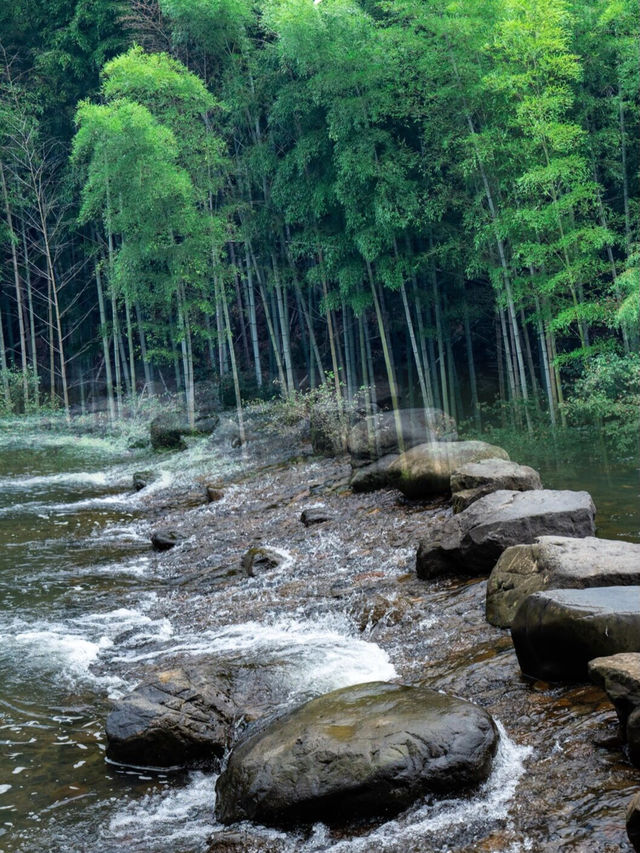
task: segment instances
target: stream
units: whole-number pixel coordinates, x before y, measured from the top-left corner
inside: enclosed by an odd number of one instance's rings
[[[449,513],[446,503],[412,504],[393,491],[353,496],[345,486],[350,469],[345,460],[314,458],[293,427],[290,436],[275,432],[248,444],[248,451],[231,448],[225,433],[193,442],[185,452],[156,456],[96,437],[55,431],[0,435],[0,853],[123,853],[198,853],[206,851],[396,851],[502,851],[629,851],[623,813],[640,780],[618,741],[616,715],[603,692],[590,684],[556,687],[522,680],[508,632],[491,627],[484,619],[485,579],[419,581],[414,574],[416,540],[430,519]],[[495,716],[502,736],[491,778],[474,794],[433,803],[419,803],[390,822],[366,825],[346,835],[317,824],[308,834],[282,833],[247,824],[227,829],[213,817],[215,774],[198,771],[174,774],[122,768],[105,761],[104,719],[115,701],[141,682],[152,669],[211,657],[248,670],[263,667],[285,692],[279,711],[341,686],[379,680],[421,682],[479,703]],[[598,535],[640,541],[638,470],[591,467],[542,471],[545,487],[589,489],[598,509]],[[255,545],[269,545],[281,555],[280,565],[248,579],[239,569],[242,553]],[[170,523],[187,539],[175,550],[157,555],[149,546],[150,531]],[[299,520],[302,509],[321,506],[334,519],[306,529]],[[158,478],[140,493],[132,489],[133,472],[152,467]],[[223,500],[207,505],[203,485],[214,480],[223,486]]]

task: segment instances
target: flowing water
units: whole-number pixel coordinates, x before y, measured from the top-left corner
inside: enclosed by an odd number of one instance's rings
[[[483,617],[484,581],[450,581],[424,585],[412,573],[416,537],[430,517],[448,512],[443,506],[415,506],[399,500],[395,492],[352,497],[344,487],[345,463],[301,458],[280,466],[288,449],[261,446],[248,460],[222,439],[197,443],[184,453],[153,458],[145,451],[130,451],[97,438],[34,432],[0,437],[0,851],[191,853],[213,850],[406,851],[626,850],[623,809],[638,781],[615,738],[615,715],[600,691],[588,686],[557,688],[522,681],[507,633],[486,625]],[[120,768],[104,761],[104,721],[112,702],[138,684],[155,666],[208,657],[269,670],[278,683],[282,708],[337,687],[374,680],[422,681],[481,703],[497,717],[502,740],[491,777],[473,796],[417,805],[394,820],[344,836],[317,825],[308,835],[287,835],[246,825],[224,831],[213,819],[215,774],[199,772],[175,774]],[[547,485],[590,489],[598,506],[600,534],[640,540],[637,471],[605,472],[592,468],[587,472],[544,472]],[[248,579],[235,570],[242,552],[255,543],[278,548],[283,561],[276,569]],[[186,543],[159,556],[149,549],[149,533],[158,523],[179,517]],[[298,521],[302,509],[316,505],[329,507],[337,521],[306,530]],[[133,471],[153,466],[159,477],[140,494],[130,488]],[[204,505],[202,483],[216,478],[226,484],[222,502]]]

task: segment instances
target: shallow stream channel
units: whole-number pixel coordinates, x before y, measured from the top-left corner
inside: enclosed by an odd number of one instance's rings
[[[0,853],[203,853],[207,851],[340,851],[345,853],[443,851],[629,851],[624,822],[625,806],[640,785],[640,772],[631,768],[618,738],[616,714],[603,691],[591,685],[555,687],[522,679],[508,632],[488,625],[484,619],[485,579],[419,581],[415,573],[416,541],[431,518],[451,512],[446,502],[412,503],[393,490],[358,496],[348,490],[349,461],[316,458],[293,428],[290,435],[273,431],[236,450],[224,432],[196,441],[181,453],[157,455],[71,432],[0,432]],[[478,703],[495,717],[502,737],[490,779],[472,794],[437,802],[421,802],[391,821],[363,825],[347,834],[316,825],[306,833],[285,833],[246,824],[223,828],[214,819],[215,774],[208,772],[170,773],[120,767],[105,761],[105,719],[113,704],[156,670],[211,659],[246,673],[248,692],[253,672],[268,670],[280,711],[335,688],[371,681],[419,682]],[[638,471],[563,471],[556,466],[541,473],[546,487],[588,489],[596,502],[598,535],[640,541]],[[240,569],[242,556],[249,548],[267,546],[278,555],[277,566],[257,568],[252,578]],[[167,525],[179,530],[185,542],[164,554],[150,550],[150,533]],[[303,509],[325,509],[330,520],[307,528],[299,521]],[[134,471],[153,468],[155,481],[138,493],[131,486]],[[204,485],[216,482],[223,499],[207,504]]]

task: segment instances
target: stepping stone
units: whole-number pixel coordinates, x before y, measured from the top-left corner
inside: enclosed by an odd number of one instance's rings
[[[505,549],[513,545],[533,543],[540,535],[555,534],[576,538],[592,535],[595,531],[595,508],[589,493],[582,491],[540,490],[527,491],[499,490],[476,501],[465,510],[430,530],[429,535],[420,542],[416,564],[418,576],[425,579],[441,575],[457,574],[478,575],[489,573]]]
[[[629,748],[629,758],[634,765],[640,767],[640,653],[622,653],[611,656],[596,658],[589,663],[589,675],[594,682],[603,688],[615,707],[620,723],[621,730]]]
[[[539,473],[532,468],[504,459],[490,458],[476,462],[468,463],[455,470],[451,475],[450,482],[453,509],[454,513],[461,512],[478,499],[497,490],[511,490],[524,491],[543,488]]]
[[[546,589],[582,588],[625,585],[640,585],[640,544],[587,537],[579,539],[567,537],[541,536],[534,544],[513,546],[505,550],[492,571],[487,585],[486,614],[489,622],[500,627],[509,627],[521,602],[531,593]]]
[[[615,586],[587,589],[549,590],[532,594],[521,603],[513,622],[511,633],[520,666],[526,676],[547,681],[563,681],[578,682],[588,680],[588,662],[596,657],[640,651],[640,586]]]

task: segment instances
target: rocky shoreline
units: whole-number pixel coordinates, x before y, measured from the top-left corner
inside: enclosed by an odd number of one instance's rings
[[[240,603],[245,617],[259,620],[276,612],[344,612],[360,633],[391,653],[401,683],[427,686],[465,698],[499,718],[514,741],[540,748],[541,733],[531,731],[542,694],[549,706],[573,696],[581,718],[590,703],[594,709],[592,734],[601,722],[606,732],[612,729],[611,710],[598,689],[587,685],[559,688],[521,679],[508,634],[484,623],[485,582],[469,576],[486,574],[515,547],[536,548],[540,535],[589,542],[594,530],[594,508],[588,494],[576,492],[545,492],[532,469],[505,462],[504,450],[447,441],[431,443],[393,449],[388,490],[357,492],[348,485],[362,474],[362,451],[352,474],[349,457],[317,459],[301,444],[299,461],[263,471],[259,467],[233,483],[207,483],[182,498],[183,508],[154,507],[159,523],[153,533],[166,544],[169,532],[177,545],[158,555],[158,571],[173,588],[168,594],[189,606],[191,623],[211,624],[211,599],[227,590],[231,622]],[[164,764],[219,762],[232,746],[230,762],[250,737],[266,737],[283,715],[292,712],[273,672],[243,672],[242,661],[201,661],[188,673],[177,659],[175,669],[140,673],[142,685],[115,710],[107,724],[112,759],[135,764],[155,763],[138,758],[159,754],[171,728],[173,739]],[[499,829],[502,841],[540,837],[540,802],[524,807],[517,803],[518,822]],[[238,848],[228,830],[212,840],[211,850],[268,849],[258,830]],[[593,564],[583,566],[592,581],[576,580],[573,586],[607,587],[607,571],[593,581]],[[314,811],[307,798],[301,812],[306,820],[327,819],[327,809]],[[220,814],[233,822],[240,816],[226,794]],[[578,786],[570,767],[561,764],[556,773],[569,778],[564,787]],[[390,453],[386,433],[383,458],[370,453],[365,463],[375,466]],[[207,739],[202,732],[226,718],[226,728]],[[597,764],[603,760],[597,745],[581,743]],[[634,640],[623,649],[610,644],[609,653],[638,651]],[[560,846],[556,849],[625,849],[615,844],[607,847]],[[406,756],[391,774],[402,778],[408,767]],[[136,738],[145,743],[146,752],[129,751]],[[209,744],[200,754],[188,751],[199,740]],[[176,740],[175,720],[190,720]],[[534,772],[534,789],[544,803],[541,781]],[[312,798],[326,805],[326,797],[316,785]],[[567,680],[587,682],[581,667]],[[440,564],[446,552],[447,577],[432,567]],[[291,818],[292,808],[280,808],[293,828],[299,821]],[[638,576],[629,570],[622,583],[637,584]],[[263,584],[257,598],[249,587],[256,579]],[[423,637],[415,627],[433,619]],[[388,814],[379,795],[378,820]],[[134,734],[123,752],[127,726]],[[342,732],[343,758],[350,739]],[[377,815],[369,795],[367,815]],[[342,772],[344,791],[354,788]],[[504,849],[489,840],[484,850]],[[555,589],[544,579],[537,589]],[[608,630],[605,616],[597,636]],[[633,773],[622,774],[632,785]],[[379,554],[379,568],[370,567]],[[255,819],[264,823],[264,809]],[[216,498],[204,504],[210,491]]]

